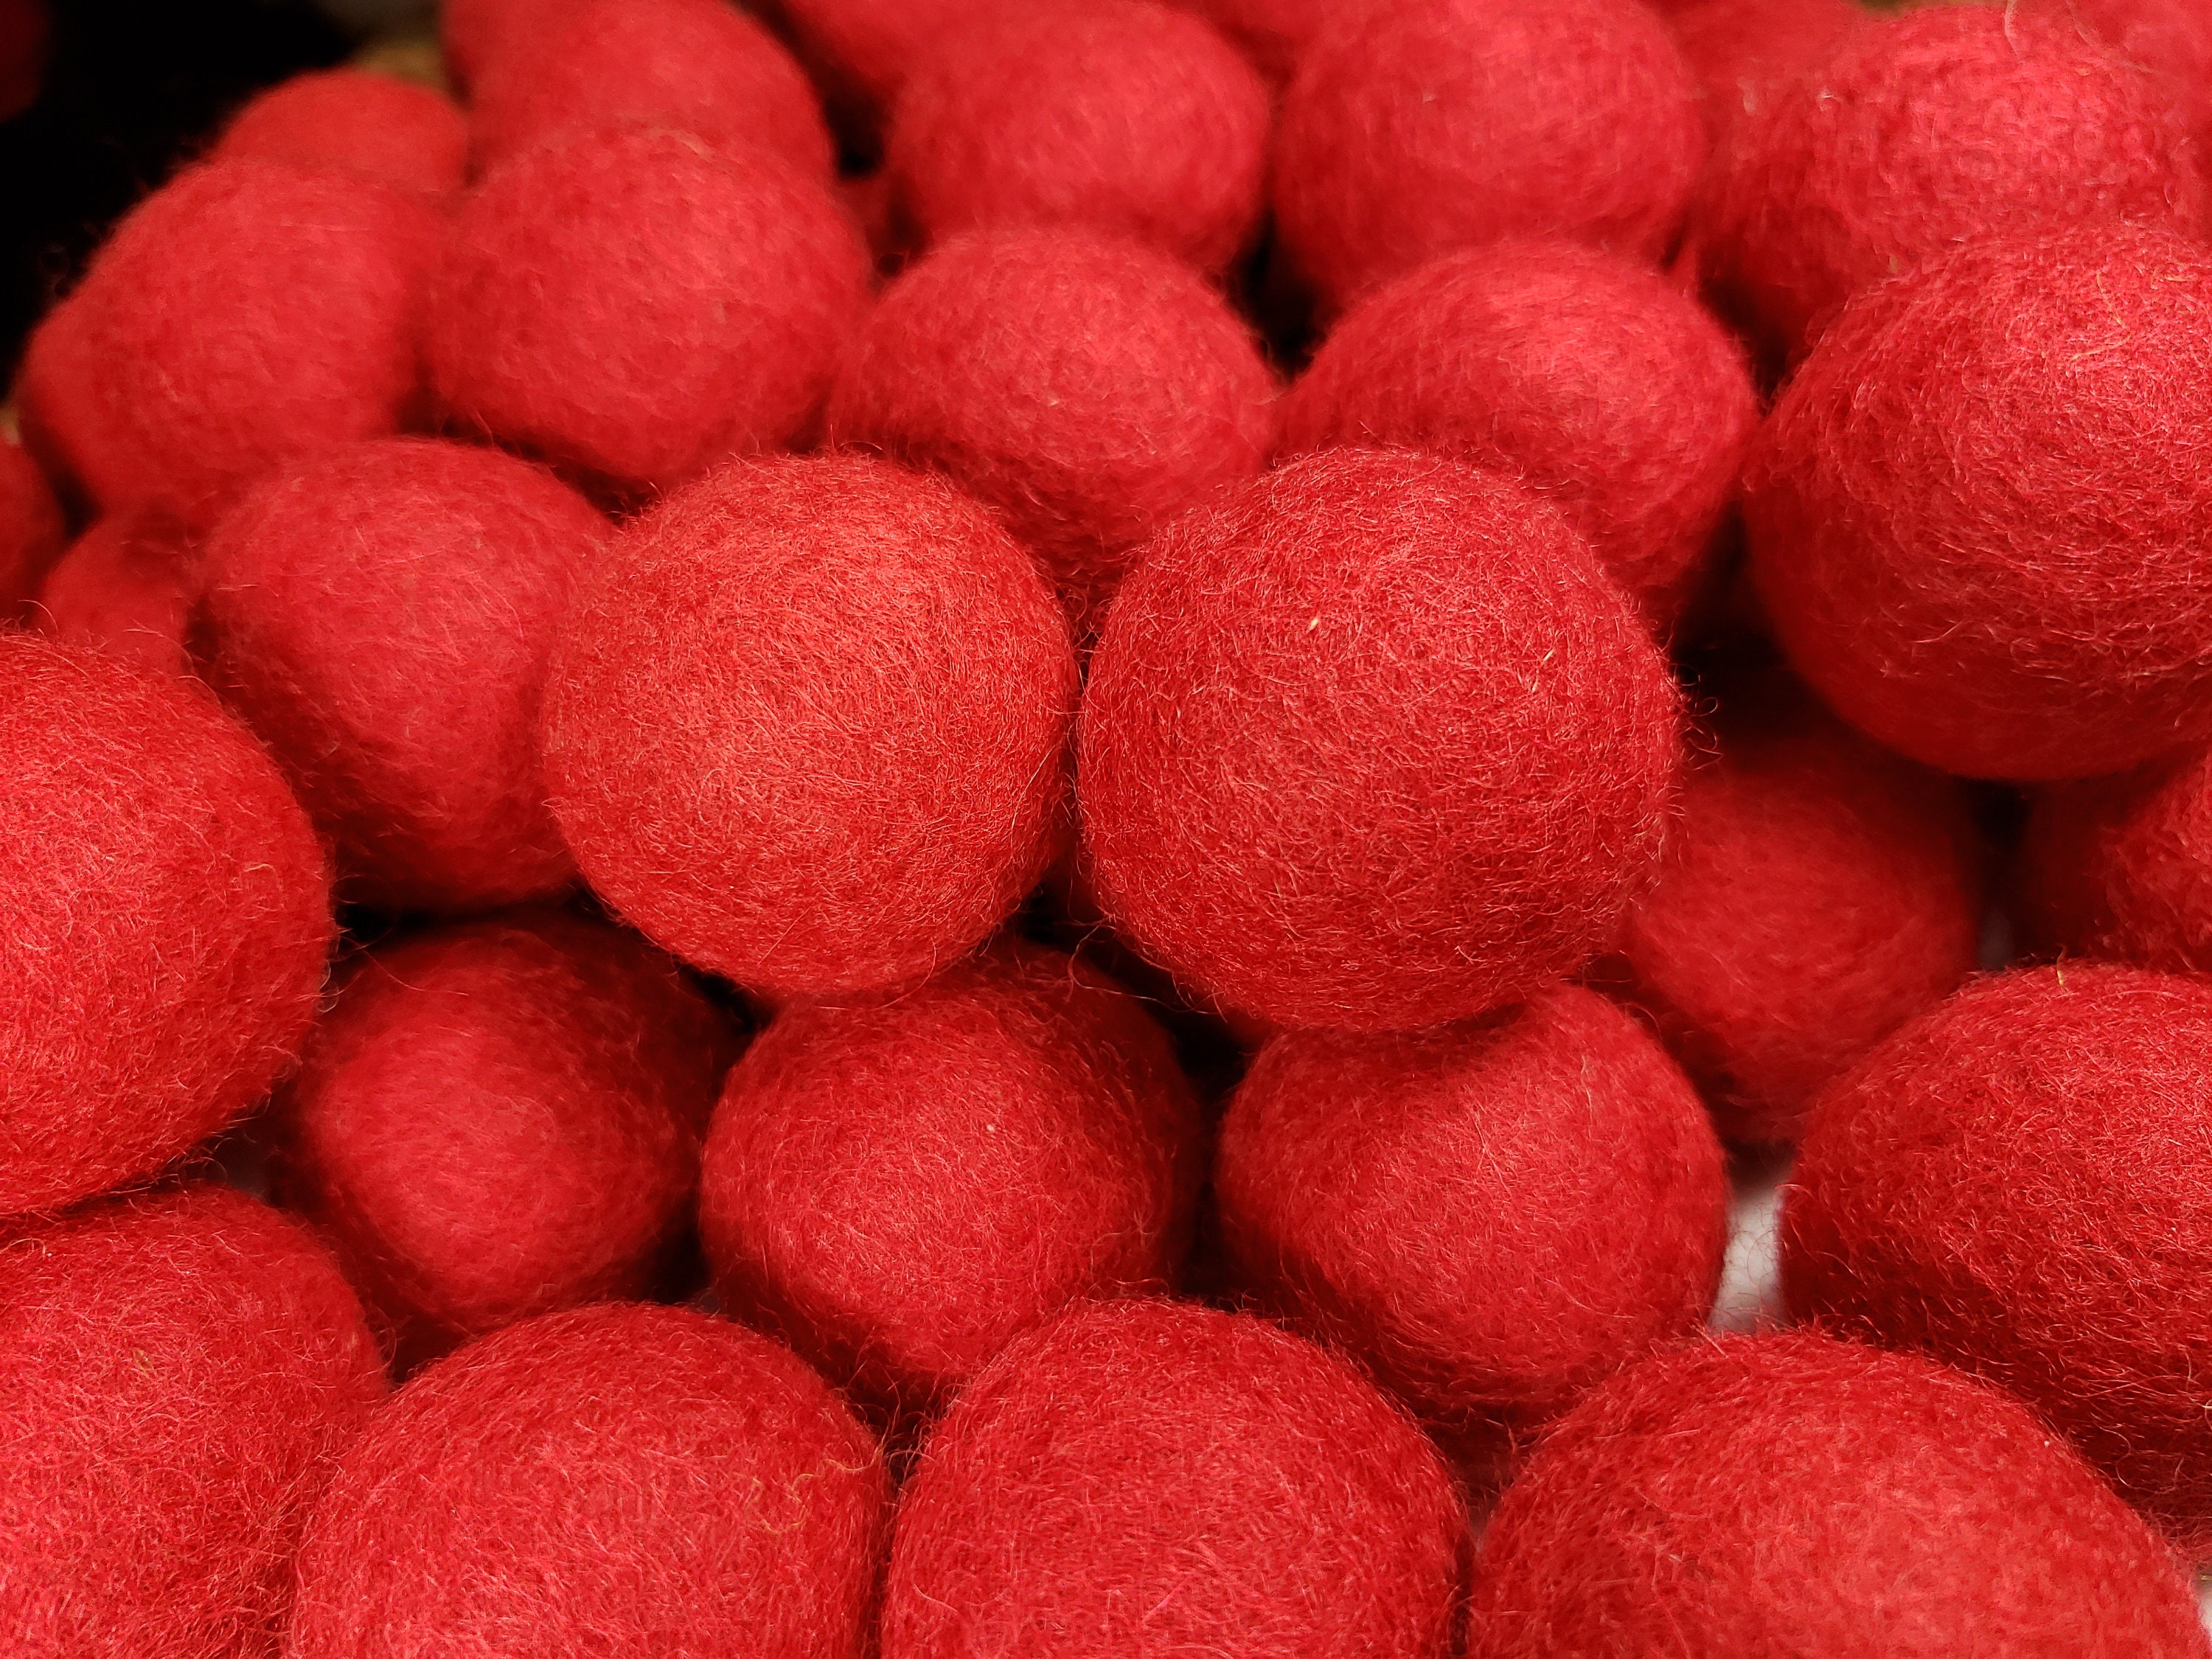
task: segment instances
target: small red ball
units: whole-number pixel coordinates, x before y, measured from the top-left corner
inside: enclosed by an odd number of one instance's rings
[[[0,619],[3,619],[33,595],[64,548],[65,527],[62,512],[40,463],[24,447],[0,439]]]
[[[144,670],[179,676],[191,672],[189,642],[202,586],[198,550],[173,518],[155,508],[103,519],[78,538],[49,574],[40,592],[35,615],[42,631],[62,641],[102,650]]]
[[[341,69],[295,76],[253,98],[233,118],[210,156],[214,161],[248,160],[350,173],[388,186],[442,200],[461,189],[467,174],[471,124],[458,106],[441,93],[380,73]]]
[[[1867,10],[1852,0],[1698,0],[1669,14],[1678,44],[1702,90],[1708,128],[1718,142],[1729,142],[1741,125],[1757,115],[1780,94],[1839,48],[1849,33],[1870,16]]]
[[[2169,971],[2212,971],[2212,755],[2200,751],[2171,763],[2147,767],[2120,776],[2052,786],[2035,799],[2024,838],[2015,885],[2015,915],[2031,942],[2039,948],[2127,961]]]

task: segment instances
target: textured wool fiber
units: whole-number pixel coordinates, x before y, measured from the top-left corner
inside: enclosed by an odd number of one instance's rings
[[[1678,45],[1701,88],[1707,127],[1717,143],[1729,143],[1739,125],[1759,114],[1777,95],[1834,52],[1850,32],[1868,19],[1869,12],[1853,0],[1699,0],[1669,15]]]
[[[91,336],[91,310],[80,287],[52,305],[27,337],[11,392],[23,454],[35,462],[52,489],[73,511],[97,514],[88,480],[114,441],[106,434],[113,424],[104,413],[96,389],[94,343]],[[54,535],[62,534],[61,519],[53,521]]]
[[[1766,423],[1747,470],[1745,516],[1758,594],[1791,662],[1838,712],[1881,742],[1917,759],[1966,775],[2035,781],[2112,772],[2212,736],[2212,493],[2202,434],[2212,423],[2212,259],[2199,245],[2158,230],[2117,228],[2027,243],[1975,245],[1876,290],[1848,310],[1790,381]]]
[[[147,670],[176,676],[191,672],[189,642],[202,581],[198,547],[174,519],[159,509],[143,509],[101,520],[78,538],[49,574],[40,589],[34,615],[40,629],[61,641],[99,649]]]
[[[768,156],[713,151],[678,131],[581,135],[527,150],[491,173],[461,209],[429,295],[424,327],[432,388],[459,423],[613,484],[646,490],[675,485],[732,453],[777,447],[804,433],[814,418],[840,349],[866,305],[872,268],[865,242],[829,186]]]
[[[1512,475],[1562,509],[1659,628],[1670,627],[1698,585],[1759,413],[1742,347],[1665,276],[1612,255],[1567,243],[1510,242],[1443,257],[1370,293],[1342,318],[1283,402],[1280,447],[1292,454],[1334,444],[1404,445]]]
[[[1042,557],[1079,626],[1095,623],[1118,580],[1154,531],[1223,485],[1258,473],[1272,441],[1273,382],[1249,327],[1200,276],[1170,257],[1135,243],[1079,232],[1027,230],[976,234],[946,244],[893,283],[848,350],[828,401],[826,423],[831,441],[875,450],[910,465],[941,471],[994,509],[1014,534]]]
[[[916,61],[895,106],[884,155],[900,212],[924,244],[972,229],[1068,224],[1133,235],[1213,273],[1224,270],[1255,240],[1262,211],[1271,110],[1267,90],[1255,70],[1203,20],[1151,0],[1085,0],[1085,4],[995,9],[945,36]]]
[[[2014,915],[2031,943],[2042,949],[2123,960],[2170,971],[2212,971],[2212,755],[2197,752],[2167,763],[2146,767],[2120,776],[2053,786],[2039,793],[2029,817],[2014,881]]]
[[[24,447],[0,438],[0,618],[5,618],[32,595],[64,550],[65,529],[62,511],[40,464]]]
[[[2212,12],[2192,0],[2019,0],[2020,12],[2069,27],[2103,44],[2124,60],[2144,69],[2179,107],[2193,140],[2197,166],[2212,169]]]
[[[1331,0],[1177,0],[1184,8],[1208,18],[1246,52],[1272,83],[1279,87],[1291,81],[1304,51],[1337,10]]]
[[[443,66],[449,77],[460,89],[470,89],[483,72],[508,52],[515,42],[554,27],[563,15],[591,3],[591,0],[441,0],[437,9]]]
[[[882,1621],[882,1659],[945,1659],[984,1653],[1019,1653],[1033,1659],[1120,1659],[1134,1652],[1200,1653],[1237,1659],[1437,1659],[1453,1650],[1467,1539],[1464,1514],[1437,1453],[1408,1420],[1346,1363],[1256,1319],[1185,1304],[1135,1300],[1098,1304],[1067,1314],[1008,1348],[955,1402],[929,1441],[899,1503]]]
[[[386,185],[441,200],[459,191],[466,178],[470,141],[469,118],[443,93],[380,73],[341,69],[298,75],[257,95],[234,117],[210,155],[214,161],[252,160],[354,173]]]
[[[1678,699],[1660,654],[1583,538],[1553,509],[1504,480],[1450,461],[1405,453],[1334,449],[1282,467],[1170,526],[1120,591],[1093,659],[1083,708],[1079,769],[1087,872],[1103,910],[1139,950],[1201,995],[1279,1024],[1410,1030],[1486,1011],[1573,970],[1605,943],[1657,865],[1680,738]]]
[[[1028,894],[1067,836],[1067,733],[1077,693],[1077,668],[1066,620],[1035,562],[977,507],[938,480],[857,456],[732,464],[633,522],[586,584],[566,624],[548,684],[543,744],[555,812],[588,881],[623,917],[683,959],[772,996],[869,988],[921,976],[980,945]]]
[[[780,15],[812,72],[860,138],[871,138],[915,67],[939,41],[1010,0],[770,0],[768,9]],[[1070,0],[1012,0],[1044,12],[1070,3]]]
[[[1313,40],[1285,97],[1273,155],[1273,204],[1279,245],[1328,312],[1343,308],[1364,289],[1459,248],[1512,237],[1565,236],[1655,261],[1672,247],[1706,147],[1692,79],[1663,21],[1641,0],[1401,0],[1387,7],[1341,9]]]
[[[333,932],[325,859],[270,757],[201,689],[136,669],[101,653],[10,631],[0,637],[0,1215],[56,1207],[148,1176],[252,1108],[289,1061],[313,1016]]]
[[[480,1339],[409,1382],[349,1449],[307,1530],[283,1659],[514,1659],[555,1655],[607,1659],[740,1654],[763,1659],[860,1659],[866,1654],[889,1495],[880,1450],[842,1401],[789,1351],[756,1334],[687,1310],[618,1304],[544,1316]]]
[[[1996,1390],[1921,1361],[1799,1334],[1719,1340],[1636,1366],[1599,1389],[1553,1428],[1498,1508],[1485,1535],[1470,1617],[1469,1659],[1965,1659],[1971,1655],[2067,1655],[2077,1659],[2203,1659],[2209,1649],[2188,1579],[2151,1534],[2040,1421]]]
[[[396,439],[343,447],[270,476],[219,523],[208,547],[206,609],[224,696],[272,749],[310,815],[337,847],[341,898],[390,910],[475,911],[561,891],[576,874],[548,804],[536,736],[546,665],[569,597],[610,533],[604,518],[580,495],[538,467],[494,451],[428,440]]]
[[[89,1206],[58,1222],[0,1231],[0,1624],[17,1659],[270,1659],[288,1593],[291,1551],[335,1460],[384,1391],[379,1355],[354,1296],[325,1253],[296,1224],[258,1202],[217,1187],[204,1186]]]

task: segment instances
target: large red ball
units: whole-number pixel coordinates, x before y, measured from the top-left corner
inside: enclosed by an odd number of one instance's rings
[[[2172,763],[2146,767],[2120,776],[2053,786],[2035,799],[2024,837],[2015,884],[2015,915],[2033,945],[2175,971],[2212,971],[2212,754],[2198,751]]]
[[[1236,1656],[1236,1659],[1442,1659],[1454,1649],[1467,1522],[1435,1449],[1349,1364],[1253,1318],[1166,1302],[1134,1300],[1075,1310],[1012,1346],[957,1400],[929,1441],[900,1502],[883,1613],[883,1659],[946,1659],[981,1653],[1019,1653],[1035,1659],[1116,1659],[1143,1651]]]
[[[171,515],[155,508],[109,516],[84,532],[48,574],[40,591],[34,616],[42,631],[62,641],[100,649],[144,669],[173,675],[191,672],[190,643],[202,584],[198,547]]]
[[[441,199],[459,190],[467,176],[470,121],[451,99],[432,88],[375,72],[341,69],[295,76],[258,95],[233,117],[210,155],[216,161],[253,160],[355,173],[381,184]]]
[[[589,3],[591,0],[441,0],[437,10],[444,70],[457,87],[466,90],[519,40],[554,26],[563,14]]]
[[[0,619],[7,617],[33,595],[64,550],[65,527],[62,512],[40,463],[24,447],[0,439]]]

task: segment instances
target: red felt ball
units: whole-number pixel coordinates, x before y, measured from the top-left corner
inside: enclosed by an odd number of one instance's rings
[[[2124,60],[2145,70],[2178,106],[2193,138],[2198,167],[2212,167],[2212,13],[2195,0],[2018,0],[2021,14],[2047,19],[2099,41]]]
[[[900,210],[925,244],[975,229],[1072,224],[1138,237],[1212,272],[1223,270],[1253,243],[1261,217],[1270,109],[1267,86],[1243,56],[1203,20],[1151,0],[1086,0],[1082,4],[992,9],[946,34],[916,59],[896,103],[886,141],[886,163]]]
[[[2039,794],[2028,820],[2015,882],[2014,916],[2031,942],[2042,949],[2123,960],[2171,971],[2212,971],[2212,754],[2201,751],[2116,777],[2054,786]]]
[[[199,551],[175,520],[156,508],[103,519],[78,538],[45,580],[37,603],[36,616],[41,629],[59,641],[102,650],[146,670],[178,676],[191,672],[189,641],[202,584]]]
[[[1759,114],[1774,98],[1839,48],[1846,36],[1869,15],[1855,0],[1696,0],[1669,15],[1677,42],[1702,91],[1708,128],[1718,142],[1729,142],[1741,124]]]
[[[883,1611],[882,1659],[1018,1653],[1037,1659],[1119,1659],[1139,1651],[1237,1656],[1238,1659],[1443,1659],[1455,1637],[1467,1521],[1437,1454],[1348,1364],[1254,1318],[1158,1300],[1101,1304],[1067,1314],[1008,1348],[950,1408],[901,1495]]]
[[[1567,243],[1512,243],[1450,254],[1371,292],[1341,319],[1283,402],[1280,447],[1292,453],[1336,444],[1408,445],[1510,474],[1559,506],[1660,629],[1669,628],[1699,584],[1759,412],[1743,349],[1668,277],[1609,254]]]
[[[99,393],[95,343],[90,334],[91,308],[75,290],[51,307],[26,339],[12,392],[22,453],[35,462],[49,484],[73,508],[93,508],[87,482],[99,456],[112,448],[114,440],[106,434],[113,422],[104,415]],[[61,535],[60,519],[56,518],[53,533]]]
[[[831,440],[876,450],[912,465],[940,471],[994,509],[1017,537],[1040,553],[1079,623],[1092,623],[1145,541],[1164,524],[1225,483],[1257,474],[1272,441],[1273,382],[1248,326],[1202,278],[1176,260],[1133,242],[1065,231],[1019,230],[963,237],[945,246],[896,281],[849,349],[827,404]]]
[[[732,453],[776,447],[802,434],[816,414],[839,349],[866,304],[872,268],[864,240],[827,185],[768,157],[707,152],[681,132],[642,131],[574,137],[526,151],[490,173],[462,208],[429,296],[424,328],[433,391],[458,422],[615,484],[645,489],[673,486]]]
[[[864,132],[871,131],[892,105],[915,65],[941,40],[995,8],[1021,5],[1024,0],[769,0],[769,10],[782,20],[801,55],[836,104]],[[1067,2],[1052,0],[1047,10]]]
[[[470,89],[483,73],[515,45],[556,26],[562,15],[590,3],[592,0],[441,0],[437,12],[444,70],[458,88]]]
[[[1295,73],[1304,51],[1337,11],[1331,0],[1177,0],[1184,7],[1208,18],[1249,55],[1271,82],[1279,87],[1288,82]]]
[[[30,1659],[93,1655],[118,1659],[268,1659],[289,1594],[290,1553],[335,1458],[384,1391],[380,1360],[354,1296],[325,1253],[296,1224],[260,1204],[221,1188],[206,1186],[92,1205],[60,1221],[0,1231],[0,1622],[11,1651]]]
[[[64,550],[65,527],[60,507],[40,464],[25,448],[0,438],[0,618],[3,618],[31,597]]]
[[[2060,1655],[2082,1659],[2203,1659],[2209,1650],[2188,1578],[2159,1542],[2033,1415],[1996,1391],[1938,1367],[1804,1334],[1721,1339],[1636,1366],[1597,1389],[1552,1431],[1498,1508],[1485,1535],[1470,1617],[1469,1659],[1646,1659],[1646,1656],[1819,1654],[1825,1659],[1954,1659],[1966,1654]]]
[[[866,1653],[887,1507],[887,1480],[877,1443],[815,1373],[769,1339],[685,1310],[618,1304],[542,1316],[479,1340],[410,1380],[349,1448],[307,1530],[283,1659],[514,1659],[522,1654],[630,1659],[729,1654],[769,1659],[859,1659]]]
[[[1331,312],[1368,288],[1458,248],[1507,238],[1561,235],[1656,261],[1672,247],[1705,149],[1694,83],[1663,21],[1641,0],[1398,0],[1397,4],[1340,9],[1310,45],[1284,100],[1273,159],[1276,233],[1285,253]]]
[[[568,617],[549,680],[543,744],[556,814],[586,878],[604,898],[650,937],[685,960],[774,997],[862,989],[919,977],[980,945],[1033,887],[1066,838],[1067,734],[1078,673],[1066,621],[1035,562],[977,507],[940,482],[857,456],[734,464],[712,474],[634,523],[600,562]]]
[[[199,688],[132,668],[106,654],[10,631],[0,638],[0,890],[6,945],[0,951],[0,1215],[55,1207],[145,1177],[242,1115],[266,1093],[313,1019],[333,933],[326,864],[307,823],[264,751]]]
[[[558,892],[574,880],[574,867],[547,804],[536,732],[547,660],[570,595],[610,532],[589,502],[542,469],[491,450],[403,438],[346,447],[270,475],[219,523],[207,549],[206,604],[218,675],[228,701],[271,747],[314,821],[336,842],[343,898],[385,908],[465,913]]]
[[[296,76],[257,95],[234,117],[210,155],[215,161],[255,160],[309,168],[334,168],[434,198],[449,197],[462,186],[467,173],[470,123],[453,100],[434,89],[375,72],[341,69]]]
[[[1206,997],[1279,1024],[1386,1031],[1437,1024],[1514,1000],[1577,967],[1604,943],[1656,866],[1680,742],[1678,699],[1660,653],[1582,537],[1550,507],[1492,474],[1410,453],[1335,449],[1282,467],[1170,526],[1121,590],[1092,661],[1081,720],[1079,779],[1088,872],[1103,910],[1142,952]]]
[[[2064,964],[1979,980],[1880,1045],[1815,1106],[1783,1209],[1780,1237],[1784,1289],[1792,1311],[1887,1346],[1921,1349],[2009,1388],[2065,1430],[2124,1494],[2200,1554],[2212,1544],[2212,1433],[2202,1389],[2212,1261],[2212,981],[2118,966]]]
[[[1967,775],[2034,780],[2107,773],[2212,737],[2212,483],[2199,434],[2212,426],[2212,255],[2164,231],[2117,228],[2026,244],[1977,244],[1875,291],[1848,310],[1793,378],[1770,416],[1747,471],[1745,516],[1758,593],[1791,661],[1835,708],[1879,740],[1918,760]]]

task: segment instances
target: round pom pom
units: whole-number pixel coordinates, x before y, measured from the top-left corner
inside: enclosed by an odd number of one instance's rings
[[[19,445],[0,439],[0,619],[32,596],[64,549],[65,528],[61,509],[38,461]]]
[[[384,1390],[380,1359],[355,1297],[326,1255],[299,1226],[257,1202],[217,1187],[89,1206],[59,1222],[0,1233],[0,1625],[18,1655],[143,1659],[262,1659],[272,1653],[289,1583],[290,1553],[334,1461]]]
[[[342,897],[392,910],[475,911],[562,890],[575,872],[547,804],[536,733],[546,664],[571,592],[609,532],[604,518],[579,495],[540,469],[496,452],[425,440],[389,440],[338,449],[265,479],[220,523],[209,545],[206,605],[226,697],[277,755],[312,817],[337,843]]]
[[[1729,142],[1740,125],[1758,114],[1778,94],[1838,49],[1848,33],[1869,17],[1865,9],[1852,0],[1697,0],[1670,15],[1679,47],[1701,88],[1708,129],[1720,143]]]
[[[2212,166],[2212,13],[2193,0],[2020,0],[2019,10],[2027,15],[2047,19],[2100,41],[2125,61],[2147,70],[2161,90],[2175,102],[2194,140],[2197,166]]]
[[[531,149],[493,172],[463,206],[429,299],[424,332],[434,391],[459,422],[618,485],[646,489],[673,486],[732,453],[781,447],[813,419],[840,348],[865,307],[872,269],[865,243],[829,187],[768,158],[708,152],[681,132],[640,131],[610,137],[584,136]]]
[[[470,123],[452,100],[436,90],[380,73],[341,69],[296,76],[256,96],[234,118],[210,155],[213,161],[249,160],[349,172],[384,185],[437,198],[452,196],[466,180]]]
[[[1793,378],[1767,422],[1747,471],[1745,516],[1758,592],[1793,664],[1836,709],[1880,741],[1915,758],[1965,775],[2035,780],[2109,773],[2212,737],[2212,483],[2198,435],[2212,427],[2212,259],[2201,246],[2161,232],[2121,228],[2026,244],[1978,244],[1871,293],[1846,313]]]
[[[266,754],[199,689],[137,671],[104,654],[12,632],[0,635],[0,889],[7,947],[0,951],[0,1215],[58,1206],[148,1176],[241,1115],[265,1094],[313,1018],[333,933],[326,866],[309,826]]]
[[[106,652],[147,671],[172,675],[191,672],[188,641],[202,586],[198,552],[174,520],[156,508],[109,517],[84,532],[48,575],[37,600],[37,618],[43,630],[58,640]]]
[[[1340,9],[1310,45],[1284,100],[1273,157],[1276,231],[1288,258],[1332,312],[1367,288],[1461,247],[1519,236],[1559,235],[1656,260],[1672,247],[1706,145],[1692,78],[1662,21],[1641,0],[1403,0],[1389,7]]]
[[[1679,747],[1679,702],[1662,657],[1582,538],[1548,507],[1501,479],[1442,459],[1337,449],[1282,467],[1169,527],[1120,592],[1094,657],[1082,714],[1079,769],[1086,857],[1101,907],[1141,951],[1206,997],[1276,1023],[1378,1030],[1432,1025],[1518,999],[1578,966],[1604,943],[1656,867]]]
[[[1697,1096],[1655,1039],[1630,1015],[1589,990],[1564,987],[1490,1018],[1410,1036],[1283,1035],[1267,1045],[1236,1093],[1224,1125],[1213,1176],[1224,1247],[1235,1280],[1273,1310],[1352,1354],[1437,1431],[1442,1443],[1481,1485],[1494,1480],[1527,1435],[1611,1370],[1702,1328],[1720,1277],[1728,1194],[1721,1150]]]
[[[284,1649],[285,1659],[512,1659],[519,1654],[651,1659],[674,1654],[740,1654],[764,1659],[858,1659],[869,1650],[868,1627],[887,1506],[887,1481],[878,1445],[823,1382],[784,1348],[751,1332],[685,1310],[618,1304],[544,1316],[481,1339],[410,1381],[348,1450],[307,1532]]]
[[[1116,1659],[1138,1651],[1298,1656],[1310,1659],[1440,1659],[1453,1645],[1467,1522],[1439,1458],[1420,1433],[1345,1363],[1255,1319],[1163,1301],[1106,1303],[1070,1313],[1013,1345],[951,1405],[901,1496],[883,1613],[883,1659],[929,1659],[999,1650],[1049,1659]]]
[[[1600,1388],[1552,1431],[1499,1506],[1485,1535],[1469,1624],[1469,1659],[1622,1659],[1649,1655],[1817,1653],[1832,1659],[1933,1659],[1966,1654],[2064,1654],[2081,1659],[2202,1659],[2208,1649],[2188,1579],[2156,1540],[2038,1419],[1998,1392],[1937,1367],[1806,1334],[1723,1339],[1639,1365]]]
[[[2014,916],[2035,945],[2175,971],[2212,971],[2212,754],[2200,753],[2121,776],[2051,787],[2039,795],[2028,821],[2015,890]]]
[[[1034,562],[978,507],[939,482],[855,456],[732,465],[677,495],[625,532],[571,610],[549,681],[544,738],[548,781],[561,826],[592,886],[651,938],[688,961],[774,997],[867,988],[921,976],[981,943],[1032,888],[1065,839],[1067,733],[1078,676],[1066,621]]]
[[[1304,51],[1336,11],[1331,0],[1178,0],[1186,8],[1208,18],[1245,52],[1272,82],[1280,87],[1292,77]]]
[[[973,229],[1071,224],[1129,234],[1215,273],[1224,269],[1254,242],[1261,213],[1270,112],[1268,92],[1252,65],[1204,21],[1149,0],[1086,0],[1078,6],[996,9],[949,34],[915,63],[897,102],[886,142],[886,163],[900,211],[925,243]]]
[[[1509,243],[1448,256],[1371,293],[1343,317],[1284,400],[1281,447],[1291,453],[1338,444],[1410,445],[1513,475],[1560,507],[1657,626],[1669,626],[1696,589],[1759,416],[1758,403],[1742,349],[1711,317],[1661,274],[1573,244]]]
[[[875,448],[910,465],[942,471],[997,511],[1013,533],[1041,554],[1079,623],[1094,620],[1141,544],[1161,526],[1224,483],[1257,474],[1271,442],[1273,380],[1249,331],[1214,289],[1179,262],[1134,243],[1063,232],[1018,231],[962,238],[931,255],[894,283],[850,349],[830,398],[826,422],[832,440]]]

